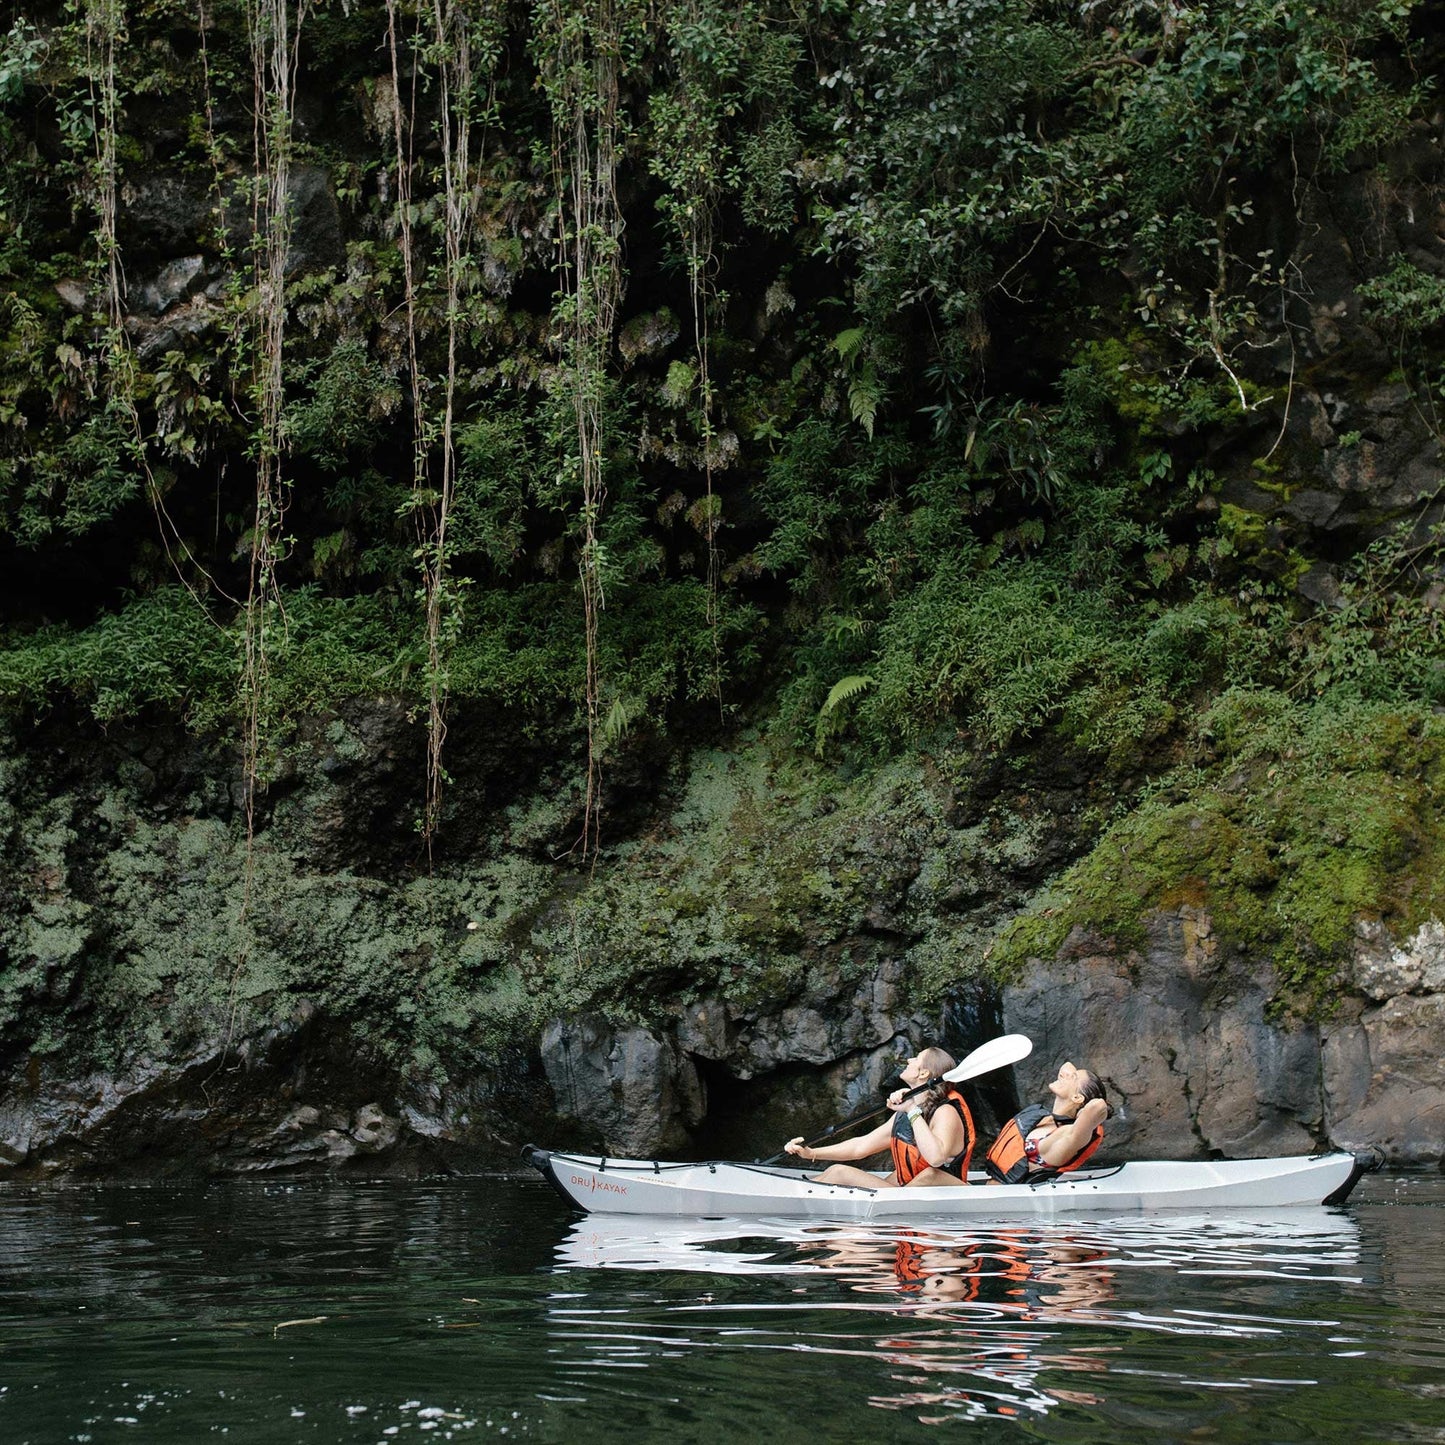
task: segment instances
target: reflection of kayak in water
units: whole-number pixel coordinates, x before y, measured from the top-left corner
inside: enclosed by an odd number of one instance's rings
[[[1286,1210],[1141,1214],[1021,1220],[833,1221],[740,1216],[698,1219],[593,1214],[574,1218],[555,1247],[556,1290],[548,1301],[549,1329],[570,1358],[637,1367],[639,1348],[655,1342],[669,1372],[684,1351],[711,1361],[700,1368],[738,1370],[715,1359],[760,1351],[800,1351],[823,1357],[840,1382],[868,1378],[868,1405],[932,1423],[969,1418],[1039,1418],[1065,1402],[1088,1407],[1115,1393],[1114,1371],[1146,1374],[1145,1360],[1168,1357],[1142,1341],[1179,1335],[1207,1342],[1271,1341],[1306,1318],[1331,1333],[1331,1300],[1342,1283],[1360,1281],[1361,1230],[1350,1211],[1304,1207]],[[602,1284],[593,1271],[633,1271],[638,1287]],[[1323,1302],[1318,1310],[1301,1302],[1301,1290]],[[1213,1353],[1227,1375],[1232,1354]],[[1225,1284],[1182,1276],[1221,1276]]]
[[[1281,1212],[1241,1211],[1230,1214],[1175,1213],[1152,1216],[1137,1215],[995,1228],[977,1224],[940,1222],[921,1227],[860,1223],[828,1223],[745,1217],[693,1220],[592,1215],[576,1221],[555,1249],[558,1268],[743,1275],[784,1275],[829,1272],[863,1287],[882,1283],[907,1292],[936,1274],[1019,1282],[1052,1265],[1076,1269],[1150,1267],[1191,1274],[1289,1274],[1357,1264],[1359,1231],[1351,1216],[1317,1206]]]
[[[570,1203],[588,1212],[683,1216],[752,1215],[870,1220],[950,1217],[1047,1218],[1060,1214],[1191,1209],[1279,1208],[1343,1203],[1361,1174],[1375,1163],[1369,1156],[1340,1152],[1310,1157],[1223,1161],[1139,1161],[1110,1168],[1082,1169],[1032,1184],[990,1185],[979,1175],[975,1186],[874,1189],[822,1184],[797,1169],[722,1162],[693,1164],[592,1158],[528,1148],[526,1157]]]

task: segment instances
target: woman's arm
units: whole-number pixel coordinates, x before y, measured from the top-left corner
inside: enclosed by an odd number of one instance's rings
[[[861,1160],[888,1148],[892,1127],[891,1119],[881,1124],[870,1133],[814,1149],[807,1149],[803,1136],[797,1136],[784,1146],[786,1152],[809,1161],[846,1162]]]
[[[930,1121],[920,1115],[911,1119],[914,1141],[929,1166],[938,1167],[959,1155],[964,1148],[964,1128],[957,1110],[951,1107],[939,1107]]]
[[[1052,1131],[1039,1143],[1039,1155],[1041,1162],[1047,1165],[1062,1165],[1072,1159],[1087,1145],[1096,1127],[1107,1119],[1108,1107],[1103,1099],[1094,1099],[1084,1105],[1073,1122]]]

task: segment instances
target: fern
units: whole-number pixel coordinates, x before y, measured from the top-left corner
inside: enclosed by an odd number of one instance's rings
[[[828,714],[844,702],[865,691],[875,683],[875,679],[870,675],[851,675],[839,680],[832,688],[820,711],[820,717]]]
[[[851,327],[838,334],[830,344],[851,374],[848,385],[848,399],[852,419],[862,425],[869,440],[873,439],[875,421],[882,395],[882,389],[874,362],[867,358],[868,329],[862,327]]]
[[[645,714],[645,702],[636,696],[620,696],[614,699],[601,724],[600,739],[603,751],[609,751],[625,738],[633,723]]]
[[[822,756],[827,739],[835,733],[840,725],[840,720],[834,715],[842,705],[875,685],[875,679],[869,674],[855,674],[844,677],[834,684],[819,711],[815,726],[816,754]]]
[[[866,364],[860,374],[850,382],[848,394],[850,413],[853,419],[861,424],[869,440],[873,440],[875,420],[882,396],[882,390],[872,362]]]

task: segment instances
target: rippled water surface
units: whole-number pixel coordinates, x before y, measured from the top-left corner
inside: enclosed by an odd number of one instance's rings
[[[691,1224],[573,1217],[539,1180],[497,1179],[428,1184],[6,1189],[0,1195],[0,1439],[7,1445],[94,1442],[483,1440],[897,1440],[940,1428],[1021,1440],[1445,1440],[1445,1177],[1367,1177],[1350,1207],[1229,1216],[1137,1216],[1002,1228],[706,1221]]]

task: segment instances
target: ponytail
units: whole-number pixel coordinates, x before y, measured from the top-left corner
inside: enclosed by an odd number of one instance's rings
[[[1095,1099],[1103,1100],[1106,1106],[1106,1118],[1112,1115],[1113,1109],[1108,1100],[1103,1083],[1096,1074],[1089,1070],[1080,1070],[1084,1080],[1078,1084],[1078,1091],[1086,1104]]]
[[[918,1059],[933,1077],[926,1090],[915,1096],[915,1101],[922,1110],[924,1119],[930,1120],[934,1112],[948,1097],[949,1083],[942,1077],[955,1067],[955,1059],[945,1050],[936,1046],[923,1051]]]

